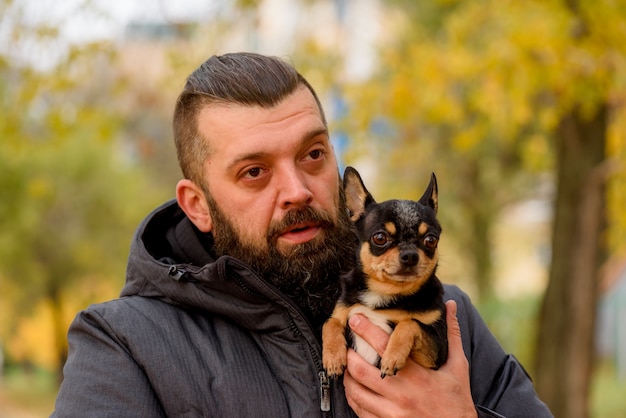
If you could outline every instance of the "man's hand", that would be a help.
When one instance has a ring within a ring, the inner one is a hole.
[[[477,413],[471,396],[469,378],[469,366],[463,351],[459,324],[456,316],[457,308],[456,301],[446,302],[449,353],[447,362],[438,370],[427,369],[408,359],[405,367],[394,376],[381,379],[379,370],[368,363],[353,350],[348,351],[347,368],[344,378],[345,393],[350,407],[361,417],[410,417],[414,418],[477,417]],[[349,324],[352,330],[364,339],[382,355],[390,336],[361,315],[355,315],[350,320]]]

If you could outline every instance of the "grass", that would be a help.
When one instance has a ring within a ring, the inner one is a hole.
[[[621,418],[626,417],[626,378],[620,379],[615,372],[615,368],[610,361],[604,361],[599,363],[596,368],[594,378],[592,382],[591,399],[591,418]]]
[[[532,370],[536,324],[535,320],[539,307],[539,298],[530,296],[513,300],[493,300],[478,306],[481,314],[506,351],[514,354],[522,363],[528,371]],[[613,363],[607,359],[597,363],[591,385],[589,418],[626,418],[626,378],[617,376]]]
[[[49,417],[54,408],[54,402],[57,390],[56,378],[52,373],[42,370],[36,369],[26,372],[16,368],[12,368],[6,371],[4,375],[0,377],[0,404],[4,406],[0,409],[0,418],[26,418]]]

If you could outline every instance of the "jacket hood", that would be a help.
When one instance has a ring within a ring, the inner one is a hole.
[[[239,260],[226,256],[215,259],[210,252],[211,238],[199,232],[173,199],[155,210],[139,226],[132,241],[126,276],[126,283],[121,293],[121,297],[135,295],[156,299],[191,310],[198,310],[227,317],[245,328],[268,332],[293,326],[310,328],[299,309],[278,290],[263,280]]]

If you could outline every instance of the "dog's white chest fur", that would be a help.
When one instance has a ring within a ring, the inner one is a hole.
[[[357,305],[351,309],[348,316],[350,317],[356,314],[361,314],[367,317],[371,322],[390,334],[393,330],[389,323],[388,318],[384,315],[365,306],[361,305]],[[380,360],[380,357],[376,350],[367,343],[364,339],[353,333],[353,340],[352,345],[356,352],[362,356],[367,361],[371,364],[377,366]]]

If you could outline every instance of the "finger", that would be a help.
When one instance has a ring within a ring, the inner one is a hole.
[[[360,383],[353,379],[350,373],[346,370],[343,381],[346,399],[348,404],[358,417],[362,417],[366,416],[368,412],[363,405],[364,399],[365,398],[372,396]]]
[[[457,305],[455,301],[451,300],[446,302],[446,315],[447,327],[448,349],[448,360],[446,364],[452,366],[467,365],[467,360],[463,349],[461,331],[457,316]]]
[[[359,417],[371,416],[385,404],[387,400],[377,392],[377,387],[382,381],[379,376],[380,372],[377,368],[371,365],[360,356],[353,350],[348,350],[348,366],[344,375],[344,386],[346,397],[351,408],[356,412]]]
[[[378,392],[377,384],[381,384],[382,380],[380,377],[380,370],[368,362],[353,349],[349,349],[347,353],[347,370],[351,375],[354,380],[367,387],[374,392]]]
[[[448,337],[451,338],[458,337],[459,341],[461,336],[460,328],[457,316],[457,306],[456,301],[450,300],[445,303],[446,305],[446,319],[448,327]]]
[[[367,389],[372,394],[378,397],[376,402],[372,403],[372,406],[378,406],[380,397],[389,398],[399,390],[398,386],[402,386],[405,379],[401,377],[405,375],[413,378],[417,378],[416,372],[428,369],[424,369],[412,362],[406,366],[392,379],[382,379],[380,375],[380,369],[372,365],[355,351],[349,348],[347,355],[347,365],[346,372],[350,374],[351,378]],[[408,372],[409,368],[412,371]]]
[[[419,396],[418,392],[431,391],[431,387],[428,380],[421,380],[429,377],[424,374],[437,372],[422,367],[413,361],[409,361],[405,367],[392,377],[384,379],[380,379],[380,370],[369,363],[353,350],[348,350],[348,366],[344,378],[344,386],[347,399],[349,404],[359,417],[401,416],[400,411],[415,410],[417,400]],[[417,416],[414,413],[408,416]]]
[[[389,340],[389,334],[379,327],[374,324],[366,317],[360,314],[356,314],[349,318],[349,325],[352,331],[365,340],[378,354],[382,356]]]

